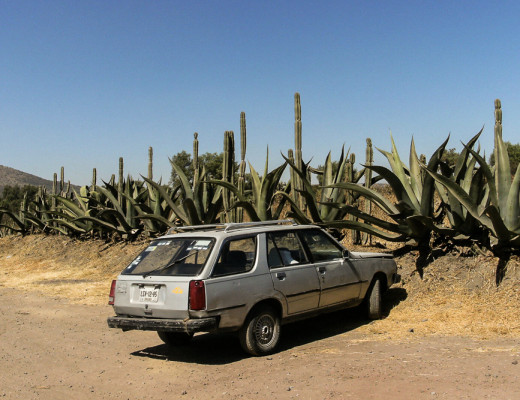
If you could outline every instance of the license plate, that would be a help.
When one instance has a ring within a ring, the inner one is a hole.
[[[148,303],[150,302],[154,303],[158,302],[159,296],[159,288],[157,287],[150,286],[147,286],[139,288],[139,302],[144,302]]]

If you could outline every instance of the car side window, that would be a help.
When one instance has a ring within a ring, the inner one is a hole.
[[[213,277],[247,272],[251,270],[256,260],[256,237],[248,237],[228,241],[222,246],[220,255],[212,273]]]
[[[313,262],[319,262],[339,259],[343,258],[343,251],[338,244],[333,241],[330,237],[323,232],[318,230],[308,230],[306,231],[300,231],[299,234],[309,250],[313,259]]]
[[[307,263],[308,260],[297,236],[294,232],[275,232],[267,234],[267,244],[268,264],[270,268]]]

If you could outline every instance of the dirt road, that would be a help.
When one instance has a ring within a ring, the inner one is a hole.
[[[412,331],[407,339],[385,340],[358,332],[357,328],[365,323],[355,312],[349,311],[332,314],[284,327],[282,344],[279,352],[269,357],[252,358],[244,356],[234,336],[197,335],[190,346],[173,350],[166,347],[153,332],[123,332],[106,328],[106,317],[112,314],[111,307],[70,304],[66,300],[0,287],[0,397],[11,399],[170,399],[175,398],[198,399],[275,399],[298,398],[307,399],[352,398],[375,399],[520,399],[520,343],[511,339],[496,339],[484,341],[452,337],[415,338]]]

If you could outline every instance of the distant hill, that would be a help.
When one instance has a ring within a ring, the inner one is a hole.
[[[4,186],[17,186],[15,185],[22,186],[26,185],[41,186],[45,186],[51,191],[53,182],[49,180],[38,177],[34,175],[1,165],[0,166],[0,194],[2,194]]]

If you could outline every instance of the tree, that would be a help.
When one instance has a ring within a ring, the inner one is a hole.
[[[34,199],[38,191],[38,187],[30,185],[18,186],[17,185],[13,186],[8,185],[4,187],[2,195],[0,197],[0,207],[8,210],[14,213],[16,213],[20,210],[20,206],[25,194],[27,193],[27,201],[35,200]]]
[[[213,179],[218,179],[218,180],[222,179],[223,153],[211,153],[207,152],[200,156],[199,157],[201,165],[205,167],[208,178]],[[235,161],[235,171],[238,171],[238,165]]]
[[[194,174],[192,164],[193,163],[192,158],[190,154],[183,150],[175,155],[171,158],[171,162],[175,164],[180,167],[190,182],[192,182]],[[178,175],[172,167],[170,181],[170,185],[176,186],[179,182]]]
[[[223,153],[211,153],[207,152],[199,156],[199,164],[205,167],[207,179],[213,179],[218,180],[222,179]],[[183,150],[172,157],[171,161],[180,167],[190,182],[192,182],[194,175],[192,155]],[[178,184],[178,175],[172,167],[170,180],[170,184],[174,185]],[[238,171],[238,163],[235,162],[235,171]]]
[[[454,167],[460,155],[456,150],[455,148],[451,148],[444,151],[440,161],[447,163],[450,167]]]
[[[520,143],[514,144],[510,142],[505,142],[506,148],[507,146],[507,151],[509,158],[511,171],[511,175],[515,174],[517,169],[520,162]],[[491,165],[495,165],[494,154],[493,152],[490,156],[489,161]]]

